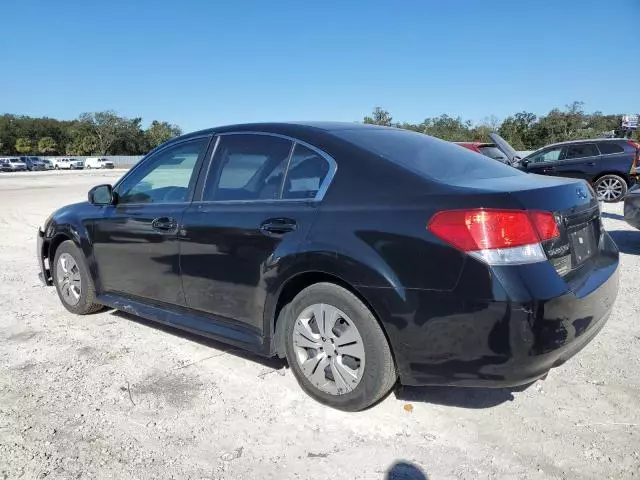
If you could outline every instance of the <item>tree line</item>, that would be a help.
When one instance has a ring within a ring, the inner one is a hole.
[[[27,154],[58,155],[137,155],[144,154],[168,140],[183,133],[178,126],[165,121],[154,120],[147,128],[143,128],[141,118],[128,118],[120,116],[112,111],[82,113],[77,119],[67,121],[44,117],[40,118],[8,114],[0,115],[0,155]]]
[[[0,115],[0,155],[27,154],[58,155],[141,155],[170,139],[183,133],[179,127],[164,121],[155,120],[146,128],[142,128],[142,119],[121,117],[112,111],[82,113],[76,120],[64,121],[45,117],[41,118],[8,114]],[[609,134],[617,135],[620,127],[621,114],[606,115],[601,112],[585,113],[583,102],[576,101],[561,109],[554,108],[546,115],[538,116],[530,112],[523,111],[510,116],[501,121],[496,116],[489,116],[477,123],[445,114],[435,117],[429,117],[419,123],[394,122],[391,113],[377,106],[370,115],[364,117],[364,123],[398,127],[434,136],[448,141],[490,141],[489,133],[497,132],[517,150],[531,150],[559,141],[599,137]]]
[[[622,114],[605,115],[601,112],[585,113],[583,102],[574,101],[563,109],[554,108],[546,115],[538,116],[530,112],[523,111],[510,116],[501,121],[495,116],[488,117],[475,124],[471,121],[445,114],[437,117],[430,117],[419,123],[395,122],[389,112],[379,107],[375,108],[371,115],[363,117],[364,123],[398,127],[434,136],[449,141],[473,141],[490,142],[489,133],[496,132],[505,139],[517,150],[533,150],[555,142],[588,138],[597,138],[609,135],[619,136]]]

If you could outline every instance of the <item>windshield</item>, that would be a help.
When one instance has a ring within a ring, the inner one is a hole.
[[[334,135],[406,168],[424,177],[444,182],[461,180],[466,178],[481,179],[525,175],[519,170],[469,150],[460,148],[455,144],[422,134],[399,129],[373,128],[360,128],[348,130],[340,130],[332,132]]]
[[[490,158],[498,160],[504,163],[507,161],[507,157],[501,150],[494,146],[480,146],[479,149],[482,154]]]

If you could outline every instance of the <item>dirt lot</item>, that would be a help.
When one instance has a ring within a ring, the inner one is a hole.
[[[574,359],[524,391],[440,388],[399,389],[370,411],[350,415],[325,408],[304,395],[290,372],[279,364],[230,351],[227,347],[113,311],[85,317],[72,316],[60,304],[54,289],[39,285],[35,255],[36,229],[51,211],[64,204],[85,199],[89,186],[115,181],[120,172],[90,172],[0,173],[0,478],[119,478],[136,479],[293,478],[380,479],[401,459],[422,470],[424,477],[409,467],[396,468],[390,478],[634,478],[640,476],[640,236],[621,220],[621,205],[606,206],[605,223],[622,250],[621,292],[609,323],[594,341]]]

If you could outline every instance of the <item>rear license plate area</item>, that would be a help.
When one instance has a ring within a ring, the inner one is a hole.
[[[574,266],[579,266],[594,255],[597,247],[593,222],[590,222],[583,227],[575,230],[569,233],[569,238],[572,248],[572,253]]]

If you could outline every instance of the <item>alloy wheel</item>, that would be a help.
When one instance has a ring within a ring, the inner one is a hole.
[[[297,360],[304,375],[316,388],[333,395],[339,395],[347,393],[355,389],[362,379],[365,365],[365,351],[362,338],[357,328],[353,322],[344,312],[329,304],[314,304],[305,309],[296,320],[293,330],[293,343]]]
[[[59,257],[56,272],[56,278],[63,300],[68,304],[74,306],[79,303],[81,294],[81,278],[79,269],[77,264],[73,257],[68,253],[64,253]]]
[[[597,194],[599,199],[610,201],[618,199],[622,194],[623,190],[623,186],[621,180],[616,178],[607,178],[599,182],[597,188]]]

